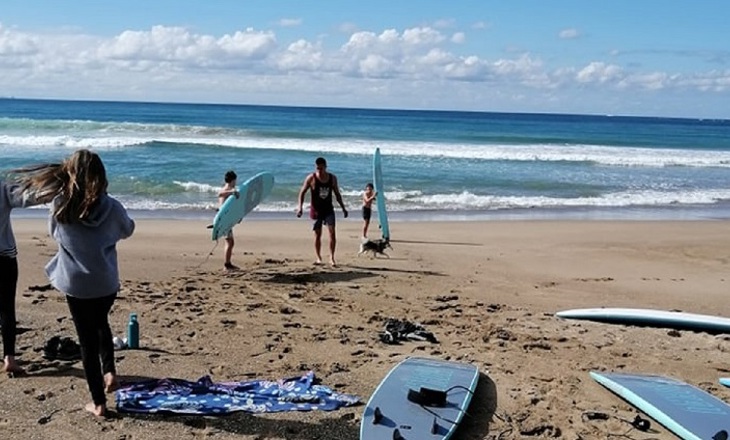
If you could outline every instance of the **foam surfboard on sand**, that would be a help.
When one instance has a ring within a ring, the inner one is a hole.
[[[239,197],[230,196],[223,203],[217,213],[213,221],[212,240],[216,240],[227,235],[232,229],[237,224],[270,194],[274,185],[274,177],[271,173],[263,172],[252,177],[238,186]]]
[[[618,308],[589,308],[587,309],[575,309],[557,312],[556,316],[567,319],[587,320],[606,323],[667,328],[708,332],[709,333],[730,333],[730,319],[718,316],[648,309]]]
[[[684,440],[708,440],[722,437],[722,431],[730,432],[730,406],[705,391],[683,382],[669,377],[650,375],[589,372],[593,379],[639,409]]]
[[[373,171],[374,189],[377,194],[376,199],[376,206],[378,213],[379,222],[383,239],[390,240],[390,235],[388,217],[386,209],[386,199],[384,190],[382,168],[382,162],[380,149],[376,148],[373,159]]]
[[[361,423],[360,440],[407,439],[449,440],[456,430],[464,415],[476,388],[479,376],[477,367],[470,364],[427,358],[412,357],[401,362],[392,368],[373,393],[366,406]],[[435,405],[437,400],[423,401],[415,397],[432,397],[430,390],[446,398]],[[409,396],[410,389],[417,392],[418,396]],[[419,393],[422,388],[427,388],[426,392]]]

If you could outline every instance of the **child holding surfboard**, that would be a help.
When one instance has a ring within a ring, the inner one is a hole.
[[[21,188],[30,192],[42,203],[51,203],[50,232],[60,249],[46,266],[45,270],[54,288],[64,293],[79,340],[84,371],[92,401],[85,406],[85,410],[99,417],[106,415],[106,393],[113,392],[118,386],[116,375],[113,338],[108,317],[117,296],[120,285],[116,246],[117,242],[132,235],[135,225],[122,204],[107,194],[108,182],[104,165],[96,153],[83,149],[75,152],[61,163],[45,164],[16,171]]]
[[[362,208],[363,226],[362,239],[363,241],[367,240],[367,232],[369,227],[372,211],[372,204],[376,197],[376,193],[374,191],[374,187],[373,183],[367,183],[364,190],[362,198],[363,205]]]
[[[234,171],[230,170],[224,174],[224,184],[218,194],[219,207],[222,206],[226,199],[231,196],[239,197],[238,191],[236,186],[237,180],[237,175]],[[231,263],[232,253],[235,243],[232,228],[225,237],[224,258],[224,268],[227,270],[235,270],[239,268]]]

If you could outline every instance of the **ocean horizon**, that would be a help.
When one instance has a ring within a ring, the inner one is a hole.
[[[241,182],[261,171],[273,172],[276,180],[274,191],[250,216],[250,220],[294,219],[297,193],[306,175],[314,170],[314,159],[320,155],[328,159],[329,171],[337,175],[352,220],[359,221],[360,195],[366,183],[372,182],[372,156],[376,147],[382,151],[387,208],[393,221],[552,219],[701,220],[730,218],[730,121],[720,119],[406,110],[238,105],[10,99],[0,99],[0,176],[12,169],[36,163],[60,161],[78,148],[89,148],[99,153],[106,164],[111,191],[137,218],[213,219],[217,193],[226,170],[235,170]],[[20,217],[46,216],[43,207],[14,211]]]

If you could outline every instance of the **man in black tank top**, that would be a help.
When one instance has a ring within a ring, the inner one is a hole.
[[[314,220],[313,229],[315,236],[314,245],[316,257],[315,264],[322,264],[321,251],[321,237],[323,224],[327,226],[329,233],[330,265],[336,268],[335,252],[336,246],[335,213],[333,203],[333,195],[342,209],[344,217],[348,218],[348,212],[345,208],[339,188],[336,176],[326,171],[327,166],[325,158],[320,157],[315,160],[316,171],[306,177],[298,196],[297,218],[302,216],[304,199],[307,192],[311,192],[310,218]]]

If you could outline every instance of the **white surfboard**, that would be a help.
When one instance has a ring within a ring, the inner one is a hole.
[[[708,332],[709,333],[730,333],[730,318],[708,315],[649,309],[627,308],[589,308],[585,309],[576,309],[561,311],[556,314],[559,318],[585,320],[614,324],[618,324],[655,327]]]
[[[262,172],[252,177],[245,182],[238,186],[239,197],[228,197],[224,202],[216,215],[213,223],[212,240],[216,240],[227,235],[236,224],[237,224],[259,204],[264,199],[270,194],[274,184],[274,176],[267,172]]]

